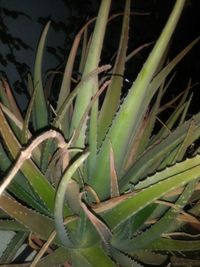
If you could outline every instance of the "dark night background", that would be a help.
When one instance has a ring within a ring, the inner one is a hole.
[[[0,51],[0,71],[2,75],[7,77],[16,93],[21,106],[26,102],[26,77],[28,70],[33,71],[35,51],[40,34],[46,22],[50,19],[53,21],[49,32],[44,60],[44,75],[48,69],[52,69],[63,63],[67,57],[70,48],[75,35],[84,23],[90,18],[94,17],[97,13],[100,1],[96,0],[34,0],[0,0],[0,36],[1,40]],[[158,37],[169,15],[175,1],[173,0],[134,0],[132,3],[132,11],[149,13],[148,15],[138,16],[132,16],[131,19],[129,45],[129,52],[141,45],[148,42],[155,41]],[[200,1],[196,0],[189,0],[187,3],[172,40],[169,55],[170,60],[187,45],[199,35],[199,19]],[[176,69],[177,73],[175,80],[168,93],[167,98],[171,98],[185,88],[190,76],[192,79],[192,85],[199,82],[200,59],[199,45],[196,45],[192,50],[179,65]],[[102,59],[102,63],[109,63],[111,57],[116,50],[119,38],[119,33],[121,29],[121,18],[116,18],[108,28]],[[153,46],[148,47],[150,48],[145,49],[135,57],[131,64],[127,65],[126,76],[130,81],[133,81]],[[193,89],[194,95],[192,109],[189,111],[194,113],[199,111],[200,87],[198,83]],[[111,14],[123,11],[124,1],[120,0],[114,0],[112,4]]]

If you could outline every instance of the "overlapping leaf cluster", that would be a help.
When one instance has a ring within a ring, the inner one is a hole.
[[[125,98],[122,99],[123,78],[127,62],[135,53],[127,54],[130,13],[130,0],[126,0],[119,45],[113,66],[107,65],[101,66],[100,62],[105,32],[109,21],[109,12],[111,0],[102,0],[92,36],[88,36],[88,28],[95,20],[89,21],[77,34],[67,61],[56,107],[52,107],[45,90],[42,75],[42,61],[46,38],[50,24],[46,25],[39,43],[35,63],[34,75],[28,77],[28,90],[31,97],[25,116],[21,115],[8,84],[5,80],[1,80],[0,134],[1,132],[0,163],[1,172],[5,174],[0,189],[0,202],[1,212],[0,229],[16,231],[16,235],[9,243],[0,260],[3,266],[10,266],[22,244],[27,243],[35,250],[39,249],[32,263],[15,264],[11,266],[54,266],[67,263],[73,266],[143,266],[147,265],[158,266],[181,266],[183,262],[195,267],[198,259],[191,259],[200,248],[199,236],[194,234],[199,228],[199,196],[200,157],[198,153],[198,146],[194,146],[192,157],[187,158],[187,152],[200,136],[200,113],[186,121],[188,109],[191,99],[190,93],[191,81],[183,93],[165,105],[161,105],[161,101],[173,79],[172,70],[200,39],[198,38],[191,43],[172,60],[164,64],[166,51],[184,5],[184,0],[177,0],[167,23],[153,49]],[[75,60],[80,46],[82,50],[79,71],[82,75],[73,89],[71,87]],[[154,127],[162,111],[172,105],[176,105],[167,121],[155,131]]]

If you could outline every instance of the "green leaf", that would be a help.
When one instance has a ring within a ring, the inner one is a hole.
[[[24,163],[21,168],[21,170],[24,175],[28,180],[30,184],[33,188],[35,192],[44,203],[47,207],[47,212],[49,211],[53,211],[54,209],[54,204],[55,190],[31,159],[27,159]],[[18,141],[10,129],[10,128],[0,108],[0,131],[5,143],[11,154],[15,160],[22,148]],[[65,208],[66,215],[71,213]]]
[[[111,0],[102,0],[100,7],[93,34],[91,42],[90,47],[84,69],[83,77],[98,67],[101,52],[105,33],[106,29],[108,15],[110,8]],[[98,88],[95,84],[97,79],[95,76],[91,81],[86,83],[81,89],[77,97],[74,109],[70,131],[71,136],[74,131],[79,123],[83,113],[88,105],[92,96]],[[85,137],[85,127],[83,127],[78,139],[75,145],[79,147],[84,147]]]
[[[4,219],[2,220],[1,218],[0,223],[0,230],[9,231],[18,231],[29,232],[29,230],[23,225],[16,221],[8,219]]]
[[[70,252],[69,251],[62,247],[55,249],[50,255],[48,255],[43,258],[37,263],[37,267],[39,267],[56,266],[60,264],[64,264],[68,259],[69,261],[70,256]],[[26,263],[19,264],[21,263],[13,264],[5,264],[2,266],[7,267],[28,267],[30,266],[30,262]]]
[[[80,204],[84,212],[96,230],[101,238],[101,239],[109,251],[110,247],[110,240],[112,236],[112,234],[110,230],[104,222],[102,221],[89,210],[84,202],[80,199]]]
[[[37,233],[40,237],[44,239],[44,240],[48,238],[54,228],[54,224],[53,220],[34,211],[20,204],[15,200],[10,197],[3,195],[2,195],[0,199],[0,203],[1,209],[2,209],[13,218],[23,225],[31,231]]]
[[[131,228],[129,232],[130,232],[128,238],[129,238],[138,230],[142,227],[143,227],[145,223],[150,216],[152,214],[156,207],[156,204],[151,204],[144,208],[140,211],[134,215],[134,217],[130,219],[130,228]]]
[[[63,101],[62,105],[60,107],[57,112],[57,114],[52,124],[54,128],[55,127],[58,128],[70,106],[73,102],[74,99],[80,92],[85,85],[93,80],[96,76],[98,74],[110,68],[110,65],[104,65],[100,67],[98,67],[90,72],[86,75],[85,76],[74,89]],[[78,128],[85,111],[84,111],[81,118],[79,123],[76,128],[76,129]],[[90,105],[90,100],[86,108]]]
[[[200,114],[196,114],[191,120],[189,120],[172,132],[166,139],[162,140],[160,140],[160,143],[153,146],[144,153],[138,160],[126,173],[119,182],[121,190],[122,191],[123,191],[129,187],[130,187],[130,183],[136,184],[137,183],[139,179],[141,179],[150,173],[151,173],[157,169],[159,165],[157,163],[158,161],[160,165],[160,159],[162,160],[163,158],[177,147],[181,145],[183,141],[186,136],[192,120],[194,120],[194,124],[196,125],[196,129],[193,132],[193,140],[195,140],[199,137],[200,131]]]
[[[25,203],[33,208],[34,208],[42,213],[47,214],[46,209],[39,199],[37,198],[37,194],[33,191],[30,185],[27,180],[21,172],[18,172],[15,178],[9,186],[8,190],[14,194],[17,198],[21,200]],[[0,169],[4,174],[11,166],[11,161],[8,157],[0,143]]]
[[[156,118],[158,111],[162,96],[163,92],[163,88],[161,88],[158,93],[158,95],[156,99],[155,103],[152,108],[152,109],[147,117],[147,123],[144,125],[146,126],[143,134],[142,134],[138,149],[137,154],[137,156],[142,154],[147,146],[149,142],[149,140],[151,136],[154,126],[155,126]]]
[[[106,93],[106,95],[102,105],[98,120],[98,142],[100,146],[100,144],[104,138],[116,112],[118,108],[119,104],[122,86],[125,66],[127,48],[128,44],[129,21],[130,17],[130,0],[126,1],[126,2],[122,27],[122,31],[121,31],[119,47],[118,47],[116,59],[115,64],[113,68],[112,73],[118,75],[115,75],[111,76],[111,83]]]
[[[1,89],[0,90],[0,97],[1,101],[3,104],[4,109],[8,110],[13,114],[15,114],[15,116],[19,122],[20,123],[24,122],[23,121],[20,111],[16,103],[12,92],[10,87],[8,83],[5,79],[1,79],[0,84]],[[20,137],[20,131],[15,122],[9,116],[9,120],[11,127],[17,136]]]
[[[151,177],[160,177],[160,181],[141,191],[127,199],[123,201],[104,214],[103,213],[103,217],[108,224],[110,228],[114,228],[118,226],[130,218],[135,214],[159,198],[163,197],[167,193],[179,187],[183,186],[191,181],[196,179],[199,177],[200,165],[200,156],[198,155],[192,159],[188,159],[181,163],[178,163],[170,168],[166,168],[163,172],[159,172]]]
[[[136,131],[140,124],[147,106],[149,105],[146,102],[144,106],[144,101],[149,103],[151,99],[150,94],[147,89],[155,73],[169,42],[178,20],[185,2],[183,0],[177,0],[175,6],[161,35],[134,83],[123,103],[112,125],[102,146],[99,154],[97,158],[97,165],[94,174],[95,179],[91,180],[91,185],[97,192],[101,199],[107,198],[109,194],[108,178],[109,174],[109,162],[108,158],[109,154],[109,147],[108,143],[111,142],[113,148],[116,161],[116,166],[118,174],[122,171],[122,167],[124,163],[125,157],[130,141],[133,142]]]
[[[86,30],[87,32],[87,27],[95,20],[93,19],[92,19],[86,23],[78,33],[75,38],[71,49],[69,55],[65,68],[62,82],[58,99],[56,113],[61,109],[61,106],[63,106],[64,102],[68,97],[70,92],[72,73],[75,59],[82,35]],[[64,132],[65,137],[67,138],[71,137],[69,135],[69,112],[68,114],[66,109],[63,115],[63,116],[63,117],[60,123],[61,123],[61,129],[65,129]]]
[[[128,267],[143,267],[143,265],[136,261],[130,256],[119,251],[120,250],[112,249],[112,254],[117,263],[121,265],[119,266]]]
[[[171,115],[170,117],[158,133],[151,139],[150,144],[152,144],[156,142],[156,140],[160,140],[165,138],[170,134],[173,127],[178,120],[181,116],[186,106],[185,102],[184,104],[183,104],[175,109],[175,110]]]
[[[191,240],[193,241],[187,240],[177,240],[164,238],[160,238],[151,243],[146,245],[145,248],[146,249],[156,250],[165,251],[179,251],[177,252],[184,251],[195,251],[200,250],[200,241],[198,240]]]
[[[48,115],[47,104],[45,98],[43,89],[42,74],[42,62],[46,38],[48,30],[49,30],[50,22],[48,22],[43,31],[41,36],[37,50],[35,62],[34,73],[34,85],[36,92],[35,99],[34,112],[35,118],[34,125],[36,130],[43,128],[48,125]]]
[[[68,247],[72,247],[76,244],[73,244],[73,240],[70,239],[70,233],[64,225],[63,214],[63,206],[65,198],[65,195],[68,184],[71,180],[72,176],[83,162],[85,161],[89,154],[87,152],[83,154],[71,165],[69,167],[63,175],[59,184],[56,195],[55,204],[54,214],[55,220],[55,225],[58,235],[58,236],[64,246]]]
[[[6,90],[5,91],[5,96],[2,98],[5,99],[5,106],[7,103],[7,107],[10,108],[10,109],[16,116],[20,121],[23,121],[23,119],[20,111],[17,105],[15,100],[14,95],[11,88],[10,88],[9,84],[5,79],[1,79],[1,82],[3,86],[2,91]],[[2,92],[1,92],[2,94],[4,93]]]
[[[120,248],[125,251],[128,249],[132,248],[132,250],[145,248],[146,244],[153,242],[156,239],[160,237],[160,235],[167,232],[172,231],[177,228],[176,227],[176,220],[175,220],[178,214],[177,210],[170,208],[156,223],[142,233],[141,233],[137,236],[131,239],[123,240],[119,240],[118,245],[118,249],[121,249]],[[189,183],[182,194],[181,195],[175,203],[175,207],[176,206],[181,209],[182,208],[187,204],[193,192],[196,185],[196,181],[192,181],[194,182]]]
[[[146,250],[137,250],[130,254],[132,255],[137,259],[142,262],[146,264],[149,264],[153,266],[160,266],[165,263],[168,257],[167,255],[164,255],[156,253],[152,251]]]
[[[72,255],[72,259],[74,259],[75,264],[72,266],[77,267],[81,267],[85,266],[90,267],[100,267],[104,266],[109,267],[116,267],[116,265],[106,254],[101,247],[100,247],[96,245],[85,249],[79,249],[73,250]]]
[[[36,89],[35,89],[32,94],[31,99],[28,106],[25,117],[23,124],[23,127],[21,135],[21,140],[22,144],[26,144],[28,140],[29,136],[28,133],[30,118],[34,103],[36,94]],[[32,82],[31,77],[28,78],[31,80],[30,83],[32,83]]]
[[[11,240],[4,251],[3,254],[0,259],[0,263],[10,263],[13,259],[15,256],[17,252],[23,244],[25,240],[26,239],[28,234],[25,232],[18,232]]]

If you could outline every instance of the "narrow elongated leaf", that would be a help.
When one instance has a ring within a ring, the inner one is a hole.
[[[0,230],[9,231],[16,231],[14,232],[18,231],[29,232],[28,228],[25,227],[25,226],[14,220],[6,219],[2,220],[0,220]]]
[[[87,74],[80,82],[76,87],[66,98],[63,102],[57,113],[57,114],[52,124],[53,126],[58,128],[63,119],[65,114],[68,110],[74,99],[80,91],[85,85],[86,84],[92,81],[96,76],[98,74],[110,68],[112,66],[108,65],[104,65],[100,67],[98,67]],[[90,102],[87,104],[90,105]],[[85,110],[82,115],[83,116]],[[80,122],[82,118],[82,117],[81,117]],[[87,110],[87,107],[86,108]]]
[[[172,164],[170,165],[177,163],[175,162],[179,162],[182,161],[185,154],[189,146],[192,144],[193,140],[193,131],[194,131],[196,126],[195,126],[193,121],[192,121],[190,126],[188,130],[188,132],[182,144],[178,150],[176,155],[173,160],[174,161],[172,161],[167,164]],[[169,157],[170,159],[172,158],[170,157]]]
[[[35,122],[35,127],[37,130],[47,126],[48,122],[48,117],[47,104],[45,98],[43,89],[42,74],[42,62],[47,33],[49,29],[50,23],[51,22],[48,22],[43,31],[37,50],[35,63],[34,72],[34,86],[36,90],[35,100],[34,111],[35,115],[35,119],[34,124]]]
[[[151,141],[150,144],[153,144],[156,140],[160,140],[163,139],[168,136],[173,127],[178,120],[181,116],[186,105],[185,103],[180,106],[172,113],[170,117],[161,129]]]
[[[176,222],[175,219],[176,218],[178,214],[176,210],[172,208],[171,208],[152,226],[144,232],[138,235],[137,237],[123,241],[122,240],[118,242],[120,247],[124,249],[125,250],[131,246],[133,250],[135,249],[144,248],[146,244],[150,243],[156,239],[160,237],[161,234],[171,230],[173,226],[174,230]],[[187,186],[183,193],[181,195],[175,203],[175,205],[179,207],[179,209],[183,208],[186,205],[190,198],[192,194],[196,184],[196,181],[194,181],[187,185]]]
[[[125,65],[126,58],[126,54],[128,43],[129,22],[130,14],[130,0],[127,0],[126,2],[122,27],[122,31],[120,37],[120,42],[114,67],[112,73],[118,75],[113,75],[111,79],[111,83],[108,89],[99,115],[98,122],[98,141],[99,145],[102,140],[103,140],[106,133],[112,121],[117,109],[119,105],[120,98],[123,80]]]
[[[65,263],[66,261],[70,259],[70,252],[64,248],[63,247],[59,247],[61,248],[58,248],[53,252],[49,255],[48,255],[43,258],[37,263],[37,267],[57,266],[57,265]],[[2,266],[7,267],[30,267],[30,262],[26,263],[19,264],[21,263],[13,264],[5,264]]]
[[[146,245],[145,248],[146,249],[156,250],[163,251],[169,250],[167,251],[180,251],[184,252],[189,251],[195,251],[200,250],[200,241],[198,240],[191,240],[193,241],[187,240],[177,240],[164,238],[160,238],[151,243]]]
[[[53,220],[40,214],[33,211],[20,204],[16,201],[10,197],[3,195],[0,198],[0,207],[13,218],[23,225],[31,231],[37,233],[41,238],[46,239],[47,239],[53,230],[54,228],[54,224]]]
[[[111,194],[110,192],[111,198],[116,197],[118,197],[120,194],[119,195],[118,179],[117,174],[115,168],[114,154],[113,151],[111,143],[110,146],[110,176],[111,180],[110,182]]]
[[[23,121],[23,119],[20,111],[16,103],[14,96],[10,87],[8,83],[5,79],[1,79],[3,86],[5,90],[5,92],[9,106],[8,106],[10,109],[16,116],[20,121]]]
[[[110,245],[109,245],[112,234],[110,230],[106,225],[104,222],[103,222],[89,210],[84,202],[83,202],[80,197],[80,204],[85,213],[90,221],[91,221],[92,225],[93,225],[100,236],[103,242],[108,249],[108,250],[110,249]]]
[[[85,120],[82,119],[87,116],[85,115],[89,112],[90,108],[92,108],[90,117],[89,136],[88,134],[89,145],[89,149],[90,155],[88,159],[88,167],[87,171],[88,179],[90,179],[93,175],[96,162],[97,150],[97,143],[98,127],[97,122],[98,118],[98,114],[99,98],[100,94],[105,90],[110,83],[110,81],[106,81],[101,87],[95,94],[93,98],[91,100],[89,104],[86,108],[85,112],[82,117],[80,123],[83,124],[84,124]],[[81,128],[77,127],[79,128],[81,132]]]
[[[14,99],[14,97],[12,93],[8,83],[3,79],[0,82],[0,98],[2,103],[1,104],[4,108],[5,110],[9,110],[11,114],[15,114],[16,120],[20,122],[19,123],[20,125],[23,121],[21,114],[17,105]],[[20,137],[20,133],[19,129],[16,124],[12,119],[13,118],[9,118],[10,125],[17,136]]]
[[[118,250],[114,249],[112,249],[112,254],[114,257],[114,258],[119,265],[120,263],[120,266],[127,267],[143,267],[143,265],[136,261],[128,255],[123,253]]]
[[[21,168],[21,170],[26,178],[27,178],[29,182],[34,189],[34,190],[45,204],[47,206],[47,210],[53,211],[54,207],[54,202],[55,190],[50,184],[31,159],[27,159],[29,160],[26,160]],[[16,138],[13,134],[0,108],[0,132],[13,158],[15,159],[22,148]],[[67,211],[66,209],[66,213],[67,215]]]
[[[33,107],[35,99],[36,93],[36,89],[35,89],[32,94],[32,96],[27,109],[25,117],[23,124],[22,134],[21,139],[22,144],[26,144],[29,138],[29,125],[31,114]]]
[[[54,216],[55,218],[55,226],[59,237],[62,243],[63,244],[67,247],[73,247],[74,245],[70,238],[70,234],[67,230],[64,225],[63,214],[63,206],[65,198],[65,193],[69,182],[72,178],[72,176],[81,164],[85,161],[89,154],[85,153],[78,158],[66,171],[63,176],[58,187],[55,202]]]
[[[152,251],[146,250],[138,250],[133,253],[130,254],[133,255],[140,261],[146,264],[149,264],[153,266],[160,266],[165,263],[168,257],[167,255],[162,255],[161,253],[159,254]]]
[[[130,183],[136,184],[138,181],[140,179],[149,173],[156,169],[155,164],[165,155],[171,151],[172,151],[178,146],[179,146],[186,136],[192,120],[194,120],[194,124],[196,125],[196,129],[193,132],[193,140],[195,140],[199,137],[200,131],[200,114],[198,114],[193,117],[193,119],[188,121],[184,124],[179,127],[173,132],[165,139],[158,144],[152,147],[143,154],[138,160],[127,172],[122,178],[119,182],[121,190],[125,190],[128,186],[129,188],[131,186],[127,184]]]
[[[87,32],[87,29],[90,24],[93,23],[96,18],[93,19],[89,20],[81,29],[76,36],[73,43],[65,68],[62,82],[61,86],[58,100],[57,105],[56,114],[63,104],[65,100],[69,96],[71,84],[72,74],[75,58],[77,54],[77,50],[79,46],[83,32],[85,38],[85,32]],[[61,128],[65,130],[64,131],[65,138],[69,138],[70,117],[66,110],[64,115],[63,113],[63,117],[61,121]],[[84,52],[85,43],[83,40],[84,44],[83,45],[82,56]],[[78,70],[82,73],[83,71],[82,69]],[[81,61],[82,63],[82,58]]]
[[[154,75],[165,51],[178,20],[182,10],[185,1],[177,0],[175,6],[161,35],[143,67],[122,105],[118,114],[114,121],[102,146],[99,155],[97,159],[97,165],[96,170],[94,174],[95,179],[91,180],[91,184],[98,193],[101,198],[108,198],[108,190],[109,162],[108,158],[109,154],[109,149],[108,142],[111,141],[115,155],[117,170],[119,173],[124,161],[124,157],[126,154],[127,147],[131,139],[132,142],[137,129],[139,127],[142,118],[146,109],[146,104],[144,108],[144,101],[149,94],[146,90]],[[148,97],[148,103],[151,99],[151,97]]]
[[[95,26],[94,32],[90,46],[83,74],[83,77],[93,70],[97,68],[99,63],[101,50],[102,50],[103,41],[106,28],[108,15],[110,7],[111,0],[102,0]],[[71,135],[79,123],[83,113],[88,105],[92,96],[98,88],[95,84],[97,78],[95,76],[91,81],[86,83],[81,89],[77,97],[74,110],[70,131]],[[80,147],[84,147],[85,137],[85,128],[84,126],[77,141],[76,146]]]
[[[191,259],[189,258],[187,259],[183,257],[183,258],[178,257],[174,256],[173,255],[170,259],[171,263],[172,261],[173,266],[176,266],[179,267],[177,266],[186,267],[190,266],[195,267],[195,266],[198,267],[199,265],[199,259]]]
[[[130,226],[129,235],[125,237],[127,238],[131,238],[129,237],[134,235],[139,229],[144,227],[145,223],[152,214],[154,211],[156,207],[156,204],[152,204],[150,205],[149,205],[134,215],[134,217],[130,219]]]
[[[18,232],[12,239],[7,246],[6,249],[3,253],[3,254],[0,259],[0,263],[10,263],[12,261],[20,247],[22,246],[24,242],[27,237],[28,234],[25,232]]]
[[[96,245],[85,249],[79,249],[73,250],[72,255],[72,259],[76,262],[74,266],[77,267],[87,266],[88,267],[100,267],[104,266],[109,267],[116,267],[116,265],[106,254],[102,249],[102,248]]]
[[[37,195],[32,189],[26,178],[25,178],[21,172],[18,172],[15,178],[9,186],[8,190],[18,198],[31,207],[36,209],[42,213],[46,214],[46,209],[39,199],[38,200]],[[0,170],[4,173],[11,167],[12,163],[7,154],[4,150],[2,146],[0,144]]]
[[[159,182],[158,182],[127,199],[116,206],[103,215],[103,217],[106,221],[110,227],[116,227],[130,218],[139,211],[155,201],[156,199],[160,198],[166,194],[166,193],[186,184],[193,180],[197,179],[199,177],[200,165],[200,157],[198,154],[196,157],[187,160],[181,163],[179,163],[156,174],[152,177],[160,176],[158,177],[165,179]]]
[[[18,119],[15,115],[15,114],[11,112],[8,108],[1,103],[0,102],[0,106],[4,114],[17,126],[20,131],[20,135],[23,128],[23,122]],[[28,136],[30,139],[31,135],[31,134],[28,130]]]
[[[42,199],[43,199],[46,204],[50,201],[53,205],[53,201],[52,198],[54,194],[54,191],[39,170],[31,160],[27,160],[29,161],[25,162],[22,168],[22,171],[27,178],[30,183],[41,198]],[[19,143],[13,134],[7,122],[6,121],[4,116],[1,110],[0,111],[0,131],[9,150],[11,154],[14,159],[17,157],[21,147]],[[48,197],[49,201],[47,199]]]

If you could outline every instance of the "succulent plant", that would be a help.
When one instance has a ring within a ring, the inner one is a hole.
[[[119,46],[113,65],[99,65],[108,20],[111,0],[102,0],[92,36],[88,38],[87,29],[95,20],[89,20],[76,36],[66,64],[56,106],[52,107],[43,85],[42,72],[42,61],[46,38],[50,24],[46,25],[39,42],[35,63],[34,75],[28,77],[28,91],[31,97],[24,118],[16,103],[7,80],[1,79],[0,130],[1,135],[0,158],[0,167],[2,175],[2,182],[0,188],[0,229],[4,231],[13,230],[15,234],[2,255],[0,261],[3,266],[82,266],[87,267],[110,266],[197,266],[199,258],[197,253],[200,249],[199,236],[194,233],[199,230],[199,194],[200,158],[196,142],[200,135],[200,113],[188,118],[187,115],[191,97],[190,93],[191,81],[183,92],[168,103],[160,104],[174,77],[171,73],[175,67],[200,39],[195,39],[171,61],[166,61],[166,53],[170,40],[183,9],[185,0],[177,0],[166,24],[153,49],[127,94],[122,94],[123,81],[126,64],[137,51],[127,55],[130,9],[130,0],[126,0]],[[37,252],[32,262],[16,263],[16,256],[24,243]],[[72,89],[74,63],[80,46],[82,50],[79,72],[83,74]],[[174,103],[175,107],[166,121],[162,123],[158,115]],[[155,128],[157,120],[161,122],[159,127]],[[189,155],[188,151],[193,145],[193,150]]]

